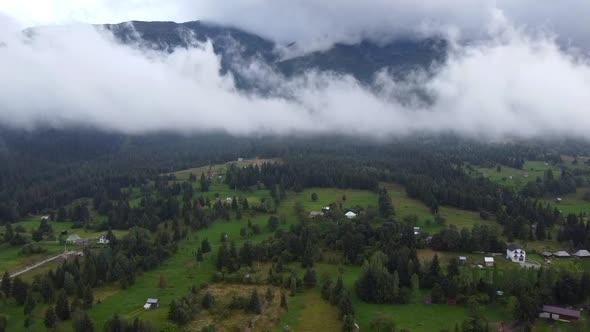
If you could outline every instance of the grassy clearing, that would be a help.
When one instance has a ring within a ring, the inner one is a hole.
[[[324,207],[332,203],[342,204],[343,209],[356,207],[357,206],[365,207],[377,205],[377,194],[373,192],[364,190],[327,188],[309,188],[300,193],[290,194],[287,200],[282,204],[293,208],[295,200],[301,202],[306,211],[320,211]],[[311,198],[312,193],[316,193],[318,195],[318,199],[314,202]],[[346,199],[342,200],[344,196]]]
[[[439,225],[434,222],[434,216],[426,205],[422,202],[408,197],[404,187],[397,184],[384,184],[392,199],[396,214],[399,220],[403,220],[407,216],[415,215],[418,219],[418,224],[422,229],[431,233],[437,233],[444,229],[445,225]],[[469,228],[477,224],[482,224],[495,225],[495,221],[491,220],[485,221],[480,218],[479,213],[445,206],[439,207],[439,214],[446,219],[446,225],[454,225],[459,229],[466,227]]]
[[[98,289],[97,294],[103,298],[102,303],[95,306],[88,312],[100,327],[116,312],[128,317],[140,317],[152,322],[156,327],[166,320],[169,303],[173,300],[185,294],[192,285],[199,285],[209,282],[215,271],[215,255],[220,244],[220,234],[225,233],[240,246],[246,239],[241,238],[239,234],[240,228],[246,225],[247,217],[240,221],[234,220],[230,222],[219,221],[214,223],[208,228],[192,234],[187,239],[180,242],[178,252],[155,270],[149,271],[138,277],[134,285],[125,290],[114,289],[112,285],[104,289]],[[213,252],[209,254],[201,264],[197,263],[195,257],[196,252],[201,242],[204,238],[208,238],[212,245]],[[258,236],[248,239],[253,242],[259,241],[272,235],[265,227],[268,216],[260,215],[250,219],[253,223],[261,225],[264,232]],[[158,310],[144,311],[142,307],[148,297],[155,297],[160,299],[162,305]],[[164,289],[157,288],[161,274],[167,277],[169,286]],[[288,225],[281,225],[282,228]]]
[[[590,214],[590,202],[583,199],[585,193],[590,192],[590,187],[583,187],[577,189],[576,193],[569,194],[560,196],[561,202],[556,202],[556,197],[547,197],[541,200],[544,202],[552,205],[556,208],[560,210],[564,214]]]
[[[560,166],[556,165],[546,164],[542,161],[526,161],[524,164],[523,169],[518,169],[502,165],[499,173],[496,167],[479,167],[471,166],[467,168],[467,172],[475,176],[483,176],[491,180],[491,181],[512,189],[518,190],[525,186],[529,181],[535,181],[537,177],[542,178],[544,177],[544,172],[549,169],[553,171],[555,177],[560,177]]]
[[[215,298],[215,303],[213,307],[208,310],[200,311],[198,319],[190,323],[185,327],[184,331],[200,331],[205,327],[209,325],[214,325],[219,331],[241,331],[252,322],[255,330],[266,331],[273,330],[284,310],[280,308],[280,299],[281,289],[275,287],[271,287],[274,296],[271,303],[265,303],[263,307],[263,313],[259,315],[248,313],[241,309],[233,310],[227,309],[233,296],[240,296],[248,299],[253,290],[257,289],[260,297],[263,298],[267,287],[251,285],[241,285],[225,284],[223,283],[210,285],[205,289],[201,290],[200,295],[201,296],[208,292]]]
[[[6,244],[0,245],[0,271],[4,272],[5,271],[14,272],[20,269],[63,251],[63,246],[52,243],[43,243],[42,246],[48,250],[47,252],[25,256],[20,253],[21,247],[13,247]]]
[[[287,325],[293,331],[340,331],[342,328],[342,323],[339,318],[339,314],[338,309],[322,299],[318,289],[306,290],[303,294],[299,294],[294,297],[288,297],[288,302],[289,310],[282,316],[280,321],[276,326],[276,332],[283,331]]]
[[[265,163],[280,162],[282,161],[278,158],[262,159],[257,158],[253,159],[245,159],[241,161],[233,161],[222,164],[213,165],[209,165],[182,170],[172,173],[176,176],[177,180],[187,181],[191,173],[198,177],[203,173],[206,173],[210,171],[217,174],[224,173],[230,165],[234,165],[238,167],[244,167],[254,165],[261,165]]]

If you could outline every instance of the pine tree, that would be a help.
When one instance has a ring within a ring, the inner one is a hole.
[[[281,292],[281,296],[280,307],[288,311],[288,305],[285,293],[283,292]]]
[[[249,300],[248,307],[248,311],[258,314],[262,314],[262,308],[259,296],[257,289],[255,289],[252,293]]]
[[[94,325],[92,321],[88,315],[85,311],[78,310],[73,314],[72,321],[72,325],[73,327],[75,332],[93,332],[94,330]]]
[[[208,309],[212,308],[215,302],[215,298],[214,297],[211,293],[207,292],[204,296],[202,300],[201,304],[204,309]]]
[[[203,262],[204,259],[203,254],[201,249],[199,248],[197,252],[196,257],[197,262]]]
[[[28,285],[17,276],[13,279],[12,284],[13,282],[12,289],[12,295],[18,305],[23,305],[25,302],[27,298],[28,292]]]
[[[55,312],[57,316],[60,320],[67,320],[69,319],[71,315],[70,306],[66,293],[62,291],[58,296],[55,307]]]
[[[83,296],[83,307],[86,309],[88,309],[92,307],[94,301],[94,297],[93,290],[90,286],[86,286],[84,289]]]
[[[24,310],[24,315],[26,316],[32,313],[35,307],[36,303],[31,293],[29,291],[29,294],[27,296],[23,310]]]
[[[316,274],[315,270],[309,269],[305,272],[303,279],[304,285],[309,288],[311,288],[315,287],[317,280]]]
[[[56,326],[57,322],[57,317],[54,310],[53,306],[50,305],[45,312],[44,324],[45,326],[48,330],[52,330]]]
[[[211,250],[211,246],[208,240],[209,239],[204,239],[201,243],[201,250],[203,254],[206,254],[210,252]]]
[[[204,173],[202,173],[200,178],[200,182],[201,192],[208,192],[209,190],[209,185],[210,185],[209,181],[206,177]]]
[[[10,275],[7,270],[2,277],[2,283],[1,281],[0,287],[5,296],[9,296],[11,293],[11,282]]]
[[[353,332],[355,329],[355,323],[354,318],[352,315],[348,315],[344,317],[344,321],[343,330],[345,332]]]
[[[273,301],[274,295],[272,289],[269,287],[268,287],[265,294],[265,299],[268,304],[271,304]]]

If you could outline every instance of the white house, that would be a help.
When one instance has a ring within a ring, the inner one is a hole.
[[[98,238],[97,243],[102,244],[108,244],[110,241],[107,237],[106,235],[103,235]]]
[[[349,219],[353,219],[357,217],[357,214],[351,211],[348,212],[344,215]]]
[[[67,239],[66,240],[67,243],[77,243],[82,240],[82,238],[76,234],[72,234],[74,235],[69,235]]]
[[[507,247],[506,252],[506,258],[509,259],[514,262],[525,262],[526,260],[526,252],[524,249],[513,244],[511,244]]]
[[[324,213],[319,211],[311,211],[309,215],[310,220],[311,219],[321,217],[325,214]]]
[[[581,249],[574,253],[573,256],[580,258],[586,258],[590,257],[590,253],[589,251],[585,249]]]
[[[159,305],[159,300],[155,298],[148,298],[145,304],[144,305],[144,309],[147,310],[156,309],[154,308],[159,308],[160,304]]]
[[[567,252],[562,250],[563,251],[558,251],[554,253],[553,254],[554,257],[559,258],[565,258],[572,257]]]
[[[484,257],[484,260],[485,266],[493,266],[494,264],[494,258],[492,257]]]

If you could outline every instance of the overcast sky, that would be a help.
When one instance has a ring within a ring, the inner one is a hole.
[[[96,23],[115,23],[132,20],[167,20],[178,21],[205,20],[234,25],[282,42],[299,41],[306,44],[326,45],[338,41],[352,41],[361,37],[374,38],[386,38],[401,34],[417,34],[446,32],[463,38],[477,38],[487,34],[495,12],[499,12],[515,25],[533,30],[540,29],[554,33],[565,41],[572,41],[581,45],[590,46],[590,32],[588,20],[590,16],[590,1],[583,0],[357,0],[139,0],[0,0],[0,10],[27,25],[41,25],[57,23],[85,22]]]
[[[590,68],[585,45],[590,45],[588,22],[590,1],[498,0],[368,0],[364,1],[282,0],[191,1],[187,0],[116,1],[112,0],[0,0],[0,64],[0,122],[20,127],[33,128],[39,124],[56,126],[87,124],[107,129],[133,133],[158,130],[196,131],[221,130],[240,135],[259,133],[345,133],[383,137],[415,133],[451,131],[478,138],[579,136],[590,139]],[[355,42],[362,38],[384,40],[401,36],[440,34],[471,41],[467,44],[458,44],[450,54],[448,63],[433,77],[425,78],[418,74],[412,82],[398,82],[384,73],[376,79],[377,92],[358,83],[353,78],[311,72],[289,80],[258,63],[249,64],[242,69],[288,93],[291,99],[248,96],[237,92],[231,76],[219,76],[219,61],[208,44],[192,49],[178,49],[170,54],[144,50],[116,43],[111,35],[80,24],[42,28],[34,40],[25,40],[19,30],[24,26],[72,23],[100,23],[133,20],[183,20],[203,19],[238,26],[279,41],[297,41],[313,48],[325,48],[335,42]],[[417,85],[437,97],[431,106],[401,104],[388,96],[404,94]],[[582,48],[582,52],[571,49],[570,45]]]

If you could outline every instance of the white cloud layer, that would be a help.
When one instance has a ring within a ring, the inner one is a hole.
[[[102,23],[115,23],[132,20],[159,20],[188,21],[202,19],[236,26],[281,42],[297,41],[298,45],[306,49],[325,48],[335,42],[355,42],[362,38],[381,40],[405,35],[442,33],[456,37],[469,39],[487,37],[496,12],[500,13],[516,26],[534,30],[543,30],[556,34],[564,44],[573,43],[590,49],[590,34],[588,30],[588,18],[590,14],[590,1],[578,0],[363,0],[197,0],[0,0],[0,10],[30,25],[79,22]]]
[[[380,137],[428,133],[453,132],[474,138],[495,139],[507,137],[578,137],[590,139],[590,64],[586,57],[563,51],[554,38],[541,34],[530,34],[527,29],[515,29],[501,12],[493,10],[489,26],[493,28],[486,39],[453,50],[448,61],[434,77],[425,78],[418,74],[412,82],[397,82],[383,72],[372,89],[362,86],[351,77],[314,73],[288,80],[258,64],[243,68],[252,75],[268,81],[289,98],[249,96],[237,91],[231,77],[219,76],[220,63],[209,45],[165,54],[118,44],[110,34],[85,25],[72,25],[42,28],[32,40],[23,36],[10,20],[0,17],[0,123],[29,128],[39,125],[91,125],[105,129],[131,133],[164,130],[187,132],[223,130],[236,135],[334,133]],[[399,103],[392,95],[402,95],[417,86],[436,97],[431,105]]]

